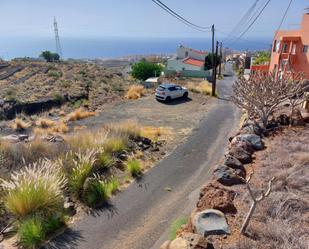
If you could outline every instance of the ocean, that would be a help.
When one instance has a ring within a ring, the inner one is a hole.
[[[162,54],[168,54],[175,53],[176,49],[180,44],[201,50],[211,50],[211,39],[208,37],[204,39],[202,38],[117,38],[111,38],[98,38],[94,39],[74,38],[60,38],[64,58],[84,59],[107,58],[118,58],[126,56],[135,55]],[[46,50],[55,51],[55,42],[52,36],[50,39],[44,38],[0,38],[0,57],[7,60],[18,57],[37,57],[42,51]],[[242,51],[247,50],[260,50],[269,49],[272,40],[265,40],[250,39],[252,40],[240,41],[233,46],[233,49]]]

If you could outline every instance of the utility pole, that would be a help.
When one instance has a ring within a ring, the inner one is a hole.
[[[215,96],[216,90],[216,72],[215,67],[216,69],[215,60],[215,50],[214,45],[215,47],[214,41],[215,31],[215,27],[213,23],[211,30],[212,30],[212,96]]]
[[[219,71],[219,76],[221,76],[222,61],[222,42],[220,42],[220,55],[219,53],[220,58]]]

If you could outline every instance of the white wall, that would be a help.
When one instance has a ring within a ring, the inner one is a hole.
[[[185,70],[196,70],[201,71],[199,70],[204,70],[203,66],[201,66],[201,67],[188,64],[183,63],[182,60],[170,59],[167,64],[167,69],[170,70],[177,71],[177,72]]]
[[[199,60],[204,61],[206,56],[205,54],[199,54],[193,51],[192,49],[181,46],[177,48],[177,56],[179,59],[183,59],[187,57],[188,57]],[[186,53],[187,51],[188,55],[186,57]]]

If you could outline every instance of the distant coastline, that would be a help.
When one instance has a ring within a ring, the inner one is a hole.
[[[208,38],[202,39],[204,38],[102,38],[90,39],[68,38],[62,38],[61,41],[64,57],[64,58],[83,59],[117,59],[126,58],[143,55],[169,55],[175,53],[177,46],[181,44],[202,50],[209,50],[211,46],[211,40]],[[20,38],[16,39],[2,38],[0,40],[0,57],[7,60],[18,57],[37,57],[41,51],[46,50],[54,51],[55,45],[53,37],[49,39],[45,38]],[[251,51],[269,49],[272,40],[259,40],[253,39],[251,40],[241,41],[235,46],[235,50],[243,51],[247,49]]]

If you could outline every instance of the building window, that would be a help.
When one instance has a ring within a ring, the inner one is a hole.
[[[274,40],[273,47],[273,52],[277,52],[276,51],[277,40]]]
[[[185,53],[185,57],[188,57],[188,53],[189,54],[187,50]]]
[[[304,45],[303,48],[303,52],[306,53],[308,52],[308,45]]]
[[[280,41],[276,41],[275,48],[275,52],[279,52],[280,45]]]
[[[285,53],[289,52],[288,51],[288,44],[286,43],[284,43],[282,48],[282,52]]]
[[[295,55],[296,53],[296,44],[293,44],[292,49],[292,54]]]

